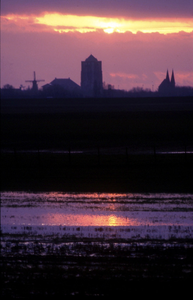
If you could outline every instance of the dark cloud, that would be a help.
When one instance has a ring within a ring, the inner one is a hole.
[[[39,14],[46,11],[49,12],[58,12],[66,14],[86,15],[107,16],[117,17],[140,18],[191,18],[193,17],[193,1],[191,0],[120,0],[32,0],[1,0],[1,14],[3,15],[12,13],[31,14]]]

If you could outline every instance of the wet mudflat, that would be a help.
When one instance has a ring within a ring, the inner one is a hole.
[[[3,287],[2,294],[4,298],[27,298],[35,298],[38,294],[43,297],[70,296],[98,296],[125,295],[129,289],[138,289],[140,284],[152,285],[167,283],[171,285],[177,283],[185,285],[192,283],[193,273],[193,194],[167,194],[161,193],[139,194],[75,193],[49,192],[45,193],[19,192],[3,192],[1,196],[2,204],[1,218],[2,222],[1,259]]]

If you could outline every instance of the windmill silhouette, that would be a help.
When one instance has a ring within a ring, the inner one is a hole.
[[[38,91],[38,87],[37,82],[46,81],[41,79],[42,80],[36,80],[36,74],[34,70],[34,80],[27,80],[24,82],[32,82],[33,86],[32,84],[32,91],[37,92]]]

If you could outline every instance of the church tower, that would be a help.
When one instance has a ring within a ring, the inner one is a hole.
[[[86,60],[81,62],[81,86],[83,93],[86,97],[100,97],[102,94],[103,89],[102,80],[102,62],[97,60],[93,55],[90,55]]]
[[[171,80],[170,82],[169,73],[167,69],[166,77],[161,83],[158,88],[158,92],[163,95],[168,96],[172,96],[170,95],[174,94],[175,88],[175,83],[174,72],[172,69],[172,73]]]

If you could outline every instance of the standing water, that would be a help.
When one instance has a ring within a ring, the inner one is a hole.
[[[1,192],[1,229],[3,234],[17,234],[21,233],[50,235],[50,234],[66,236],[73,235],[79,237],[111,237],[132,239],[145,238],[150,238],[169,239],[174,237],[179,238],[193,238],[193,194],[128,194],[92,193],[62,193],[58,192],[42,193],[20,192]]]

